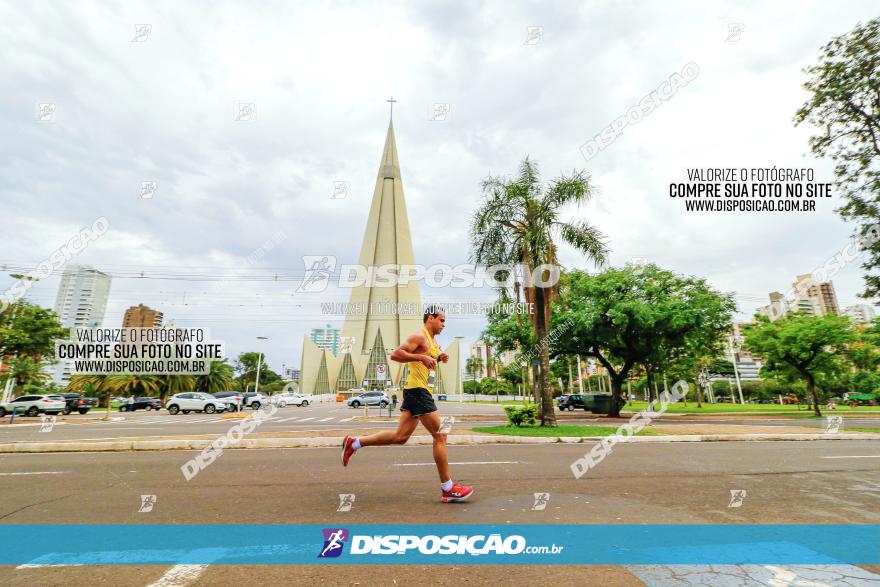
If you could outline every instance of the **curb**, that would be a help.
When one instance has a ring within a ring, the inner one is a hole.
[[[101,452],[184,450],[201,450],[209,447],[217,440],[193,439],[165,439],[161,440],[91,441],[37,442],[9,443],[0,444],[0,453]],[[837,433],[833,434],[747,434],[683,435],[624,437],[620,442],[633,443],[767,441],[875,440],[880,440],[880,434],[870,433]],[[448,445],[504,444],[573,444],[598,442],[612,436],[596,437],[540,437],[489,435],[458,435],[448,437]],[[298,438],[271,438],[243,439],[223,449],[296,448],[306,448],[339,447],[341,437],[302,437]],[[413,436],[408,445],[429,445],[434,441],[428,436]]]

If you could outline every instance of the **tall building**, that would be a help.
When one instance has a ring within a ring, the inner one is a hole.
[[[128,308],[125,313],[122,326],[125,328],[156,328],[162,326],[163,318],[163,314],[142,304]]]
[[[331,327],[328,323],[324,328],[311,329],[310,338],[317,348],[330,350],[334,357],[338,354],[340,339],[340,329]]]
[[[111,282],[110,276],[89,266],[74,265],[65,269],[61,278],[54,309],[58,313],[62,326],[72,328],[100,328],[103,323]],[[73,364],[69,361],[62,361],[54,366],[53,379],[57,385],[66,385],[69,380]]]
[[[364,312],[347,314],[342,330],[339,355],[333,356],[328,350],[319,348],[307,335],[304,341],[301,365],[301,390],[306,393],[346,392],[353,388],[382,389],[401,385],[407,373],[407,366],[390,360],[390,354],[406,337],[422,328],[422,307],[418,280],[413,279],[386,287],[362,286],[350,290],[349,307],[365,308]],[[415,261],[393,124],[389,123],[358,261],[359,266],[371,269],[385,265],[415,265]],[[459,389],[458,341],[449,341],[444,337],[436,342],[449,356],[449,362],[438,364],[434,392]]]
[[[847,316],[851,318],[853,322],[858,323],[870,322],[876,315],[874,308],[872,306],[865,304],[858,304],[856,305],[852,305],[845,308],[843,313]]]
[[[820,309],[820,315],[840,315],[839,307],[835,291],[832,282],[815,283],[811,274],[799,275],[793,286],[794,286],[796,291],[799,284],[806,281],[811,283],[806,289],[806,297],[817,301]]]
[[[763,361],[759,357],[755,357],[741,346],[744,339],[742,328],[747,324],[734,322],[732,325],[732,337],[725,346],[725,359],[735,364],[741,381],[755,381],[760,380],[759,372],[763,365]]]
[[[832,282],[816,283],[811,274],[797,276],[788,298],[780,292],[773,292],[769,294],[770,303],[757,309],[758,314],[767,316],[772,320],[778,319],[789,313],[800,312],[809,316],[837,315],[840,313],[836,295]]]

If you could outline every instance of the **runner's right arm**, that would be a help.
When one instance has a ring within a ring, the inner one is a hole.
[[[391,360],[402,363],[411,362],[421,362],[429,369],[435,367],[437,361],[429,356],[424,354],[416,353],[419,348],[426,346],[426,337],[421,333],[414,333],[407,338],[390,356]]]

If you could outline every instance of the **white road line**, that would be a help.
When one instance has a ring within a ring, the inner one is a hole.
[[[450,462],[449,465],[476,465],[499,464],[524,464],[524,462],[518,461],[477,461],[473,462]],[[407,463],[395,464],[395,466],[435,466],[434,461],[429,463]]]
[[[305,422],[310,420],[314,420],[317,418],[315,417],[308,417],[310,418],[306,418],[302,420],[301,421],[301,422]]]
[[[852,455],[848,456],[824,456],[820,458],[829,459],[853,458],[880,458],[880,455]]]
[[[84,566],[84,564],[23,564],[15,567],[16,570],[25,569],[31,569],[51,567],[57,567],[80,566]]]
[[[279,422],[279,423],[292,421],[295,420],[299,419],[299,417],[292,417],[290,418],[285,418],[277,421]]]
[[[57,474],[62,474],[65,472],[53,471],[47,471],[43,472],[0,472],[0,476],[11,476],[30,475],[34,475]]]
[[[348,418],[340,420],[340,422],[348,422],[354,420],[355,417],[351,417],[349,418]]]
[[[196,580],[206,570],[209,565],[205,564],[198,565],[186,564],[176,565],[170,569],[158,580],[146,587],[182,587]]]
[[[320,419],[322,420],[317,420],[316,423],[329,421],[335,419],[332,417],[327,417],[329,418]]]

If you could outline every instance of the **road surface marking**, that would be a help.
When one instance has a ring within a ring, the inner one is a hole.
[[[0,473],[0,476],[10,476],[29,475],[33,475],[56,474],[62,474],[65,472],[51,471],[46,471],[44,472],[4,472]]]
[[[355,417],[352,417],[348,418],[340,420],[340,422],[347,422],[351,421],[355,419]]]
[[[332,417],[327,417],[329,418],[320,419],[322,420],[317,420],[316,423],[320,422],[324,422],[335,419]]]
[[[50,567],[56,567],[79,566],[84,566],[84,564],[23,564],[15,567],[16,570],[25,569],[32,569]]]
[[[299,419],[299,417],[290,417],[292,418],[287,418],[279,420],[278,421],[279,423],[291,421]]]
[[[305,422],[310,420],[314,420],[317,418],[315,417],[308,417],[310,418],[305,418],[300,422]]]
[[[198,565],[190,564],[182,564],[174,566],[170,569],[157,581],[147,586],[150,587],[182,587],[194,581],[206,570],[209,565],[205,564]]]
[[[522,464],[525,462],[517,461],[476,461],[472,462],[450,462],[449,465],[476,465],[499,464]],[[429,463],[405,463],[395,464],[395,466],[435,466],[434,461]]]
[[[848,456],[824,456],[820,458],[829,459],[852,458],[880,458],[880,455],[852,455]]]

